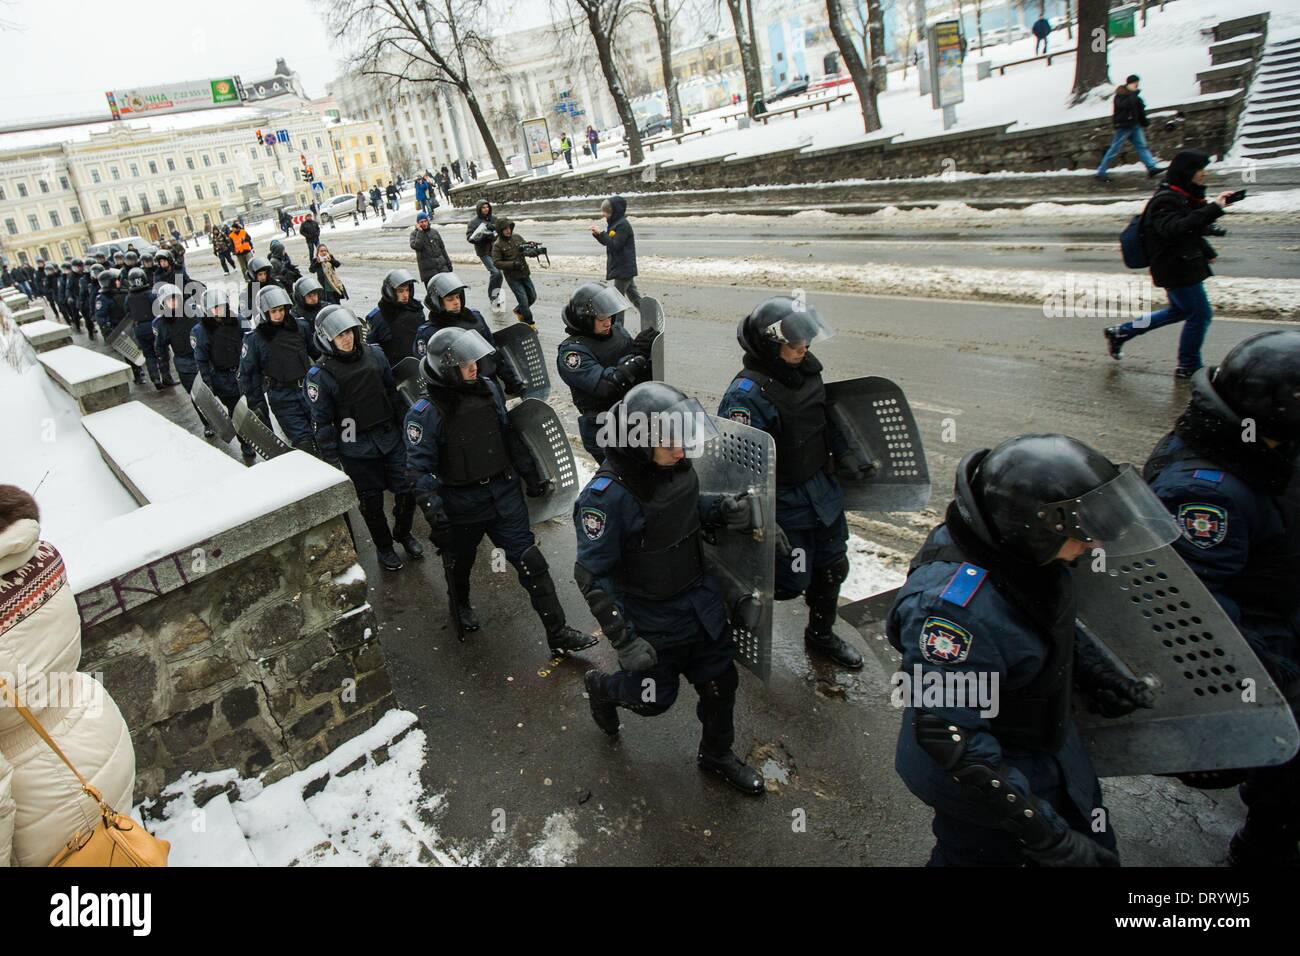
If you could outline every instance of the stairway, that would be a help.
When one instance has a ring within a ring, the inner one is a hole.
[[[1243,160],[1259,160],[1300,154],[1300,36],[1268,44],[1261,59],[1245,108],[1238,125],[1238,147]]]

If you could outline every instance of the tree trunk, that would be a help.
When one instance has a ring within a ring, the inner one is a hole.
[[[840,0],[826,0],[826,7],[830,27],[841,56],[851,77],[860,102],[865,131],[871,133],[882,128],[877,104],[875,84],[853,41],[853,36],[844,24]]]
[[[655,25],[659,47],[661,64],[673,135],[681,135],[684,131],[684,126],[678,84],[672,69],[673,50],[672,43],[672,21],[671,0],[650,0],[650,7]]]
[[[592,6],[586,10],[588,22],[605,80],[624,129],[624,137],[628,147],[630,165],[639,165],[645,160],[640,135],[628,97],[621,83],[613,57],[610,37],[606,35],[599,18],[599,6]]]
[[[1078,0],[1079,22],[1075,76],[1072,91],[1072,101],[1078,103],[1093,89],[1109,82],[1107,40],[1108,0]]]
[[[725,0],[732,20],[741,61],[742,72],[746,88],[747,111],[751,117],[755,115],[755,108],[763,99],[762,93],[763,89],[761,74],[756,61],[756,51],[751,42],[751,36],[744,21],[744,0]]]
[[[880,0],[866,0],[867,30],[872,81],[877,95],[887,89],[888,81],[888,68],[885,41],[884,19]]]
[[[1072,0],[1066,0],[1065,7],[1065,15],[1067,34],[1067,38],[1074,39]]]
[[[975,12],[977,32],[977,49],[981,55],[984,49],[982,27],[982,0],[976,0],[976,8]]]
[[[1141,4],[1140,8],[1141,14],[1141,23],[1144,28],[1147,24],[1148,12],[1148,0],[1141,0]]]
[[[509,178],[509,173],[505,162],[486,119],[471,88],[466,84],[461,89],[489,156],[499,180],[505,180]]]

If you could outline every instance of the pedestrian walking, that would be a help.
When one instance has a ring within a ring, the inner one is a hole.
[[[307,243],[307,260],[311,261],[315,258],[316,250],[320,240],[320,226],[309,212],[299,228],[300,233]]]
[[[1048,39],[1053,29],[1049,20],[1045,16],[1041,16],[1032,26],[1031,30],[1036,39],[1035,48],[1035,55],[1039,55],[1040,45],[1042,54],[1048,53]]]
[[[513,311],[519,320],[530,325],[536,324],[530,308],[536,301],[537,294],[530,276],[530,271],[524,251],[524,241],[514,234],[514,222],[504,217],[499,222],[499,234],[493,245],[492,256],[494,262],[500,270],[516,298],[517,304]]]
[[[322,243],[317,247],[315,257],[311,260],[310,270],[322,287],[323,297],[328,304],[336,304],[348,298],[346,287],[338,276],[336,271],[342,264],[332,255],[327,246]]]
[[[497,223],[493,217],[491,203],[481,199],[476,208],[475,215],[468,221],[466,234],[468,240],[474,247],[476,254],[489,273],[488,296],[494,308],[499,310],[503,309],[500,290],[504,278],[502,273],[494,264],[491,253],[498,231]]]
[[[444,243],[440,235],[432,226],[429,215],[422,210],[417,214],[415,227],[409,235],[409,247],[416,252],[418,270],[421,282],[427,287],[433,276],[439,273],[452,271],[452,265]]]
[[[242,276],[246,281],[249,277],[248,266],[249,257],[254,247],[252,241],[242,223],[237,219],[233,224],[228,234],[234,256],[238,262]]]
[[[566,131],[561,135],[559,147],[569,169],[573,169],[572,154],[572,143]]]
[[[635,283],[637,268],[634,232],[626,216],[627,200],[620,196],[614,196],[602,202],[601,213],[605,221],[604,225],[592,224],[591,231],[593,237],[606,248],[606,280],[612,280],[617,290],[621,293],[640,310],[641,294]]]
[[[598,158],[598,142],[599,136],[592,126],[588,125],[586,132],[586,140],[593,159]]]
[[[356,194],[356,208],[363,221],[368,219],[367,204],[367,199],[364,191],[359,189]]]
[[[1223,214],[1233,194],[1225,191],[1209,202],[1205,197],[1205,174],[1211,157],[1200,150],[1184,150],[1177,154],[1141,216],[1143,238],[1153,284],[1166,290],[1169,307],[1103,330],[1111,358],[1121,359],[1124,343],[1151,330],[1182,322],[1175,375],[1182,379],[1190,378],[1202,365],[1201,347],[1213,314],[1203,285],[1218,254],[1205,238],[1208,229]]]
[[[1147,145],[1144,130],[1149,124],[1144,103],[1139,93],[1140,78],[1136,74],[1127,76],[1126,83],[1116,88],[1113,104],[1113,121],[1115,132],[1112,140],[1102,159],[1097,171],[1097,178],[1103,182],[1111,182],[1106,172],[1107,167],[1119,154],[1127,141],[1131,141],[1139,159],[1147,169],[1148,177],[1154,177],[1162,171]]]

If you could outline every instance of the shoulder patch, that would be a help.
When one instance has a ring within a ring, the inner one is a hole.
[[[606,513],[598,509],[588,507],[580,510],[580,525],[587,538],[593,541],[597,540],[603,535],[606,525],[607,518]]]
[[[590,486],[594,492],[601,493],[605,491],[611,483],[612,479],[606,476],[601,476],[593,479]]]
[[[247,357],[249,346],[249,344],[246,337],[241,346],[241,358]]]
[[[564,364],[571,369],[575,369],[579,367],[581,363],[581,354],[575,351],[568,351],[563,357]]]
[[[1180,506],[1176,518],[1184,537],[1199,548],[1208,549],[1217,545],[1225,539],[1228,529],[1228,514],[1223,507],[1207,503],[1188,503]]]
[[[319,394],[319,385],[314,381],[309,381],[305,383],[305,391],[308,398],[313,404],[318,400]]]
[[[415,404],[412,408],[413,411],[418,412],[424,412],[430,405],[429,399],[421,398]]]
[[[409,442],[414,445],[418,445],[422,439],[423,431],[423,427],[421,423],[417,421],[410,421],[406,423],[406,436]]]
[[[726,413],[726,417],[735,422],[745,425],[751,424],[751,418],[749,410],[742,406],[734,406],[727,409]]]
[[[1197,480],[1208,482],[1216,485],[1222,482],[1224,476],[1224,472],[1220,470],[1198,469],[1193,472],[1192,477]]]
[[[989,573],[984,569],[969,563],[963,563],[954,574],[939,597],[943,600],[960,607],[966,607]]]
[[[755,384],[753,380],[748,378],[741,378],[738,382],[738,386],[741,391],[747,392],[752,390]]]
[[[931,615],[923,622],[919,643],[919,648],[924,659],[929,663],[942,665],[962,663],[968,657],[974,636],[967,630],[947,619]]]

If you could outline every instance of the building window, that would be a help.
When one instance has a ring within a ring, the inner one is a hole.
[[[324,162],[321,162],[321,170],[324,175],[329,175],[329,171],[328,164]]]
[[[167,204],[167,195],[165,190],[160,188],[157,191],[160,207],[165,207]]]
[[[223,151],[218,151],[218,160],[219,164],[223,165],[227,164],[227,154]]]
[[[28,197],[28,188],[26,182],[19,182],[17,185],[19,197]]]
[[[204,198],[202,189],[201,184],[196,183],[194,187],[195,195],[196,199],[201,200]]]
[[[70,189],[69,179],[65,176],[59,176],[60,188],[65,191]]]
[[[129,169],[130,173],[133,178],[139,178],[139,172],[138,165],[134,163],[129,163]]]
[[[30,230],[34,232],[40,231],[39,222],[35,214],[28,214],[27,219]]]
[[[183,188],[180,186],[176,186],[174,191],[175,197],[175,204],[182,207],[185,203],[185,198]]]
[[[158,167],[156,162],[151,159],[148,163],[149,171],[151,175],[158,175]]]
[[[129,235],[136,237],[140,236],[139,235],[139,228],[135,225],[131,225],[129,228]]]
[[[370,152],[369,155],[370,163],[373,165],[377,165],[378,162],[377,158],[377,154],[374,152]]]
[[[147,195],[141,192],[138,197],[142,212],[147,213],[151,212],[151,209]]]
[[[308,148],[308,140],[304,137],[301,141],[301,147],[302,151],[306,151]]]
[[[82,219],[80,211],[77,206],[73,206],[69,209],[72,221],[75,225],[81,223]]]
[[[194,160],[192,156],[186,156],[185,159],[187,167],[191,171],[195,169],[195,165]]]
[[[232,178],[228,178],[225,182],[227,192],[233,194],[235,191],[234,183]]]
[[[52,210],[48,213],[52,228],[61,228],[61,222],[60,217],[57,211]]]
[[[64,258],[70,258],[72,254],[71,247],[67,241],[60,243],[60,247]]]
[[[9,218],[4,221],[5,223],[6,229],[9,235],[17,235],[18,229],[15,219]]]
[[[215,181],[210,181],[209,185],[210,193],[215,197],[219,196],[219,190],[217,181],[213,180]]]
[[[47,181],[41,178],[38,182],[38,188],[42,194],[49,194],[49,187]]]
[[[169,157],[166,161],[167,167],[169,172],[173,172],[176,171],[176,166],[174,158]]]
[[[78,240],[80,251],[82,255],[88,252],[89,244],[88,239],[82,238]]]
[[[49,248],[41,246],[38,251],[39,257],[47,261],[47,262],[51,259]]]
[[[90,172],[93,184],[99,184],[101,181],[101,174],[97,168],[92,168]]]
[[[211,160],[209,154],[204,153],[201,156],[202,163],[205,168],[211,167]]]
[[[258,179],[260,187],[266,187],[267,183],[266,178],[264,173],[258,173]]]
[[[21,264],[25,266],[29,264],[29,259],[26,252],[21,251],[18,253],[18,257]]]
[[[110,230],[110,237],[115,240],[120,238],[120,232],[116,229]]]
[[[176,221],[173,219],[166,219],[166,226],[169,233],[176,230]]]
[[[366,145],[369,146],[374,145],[374,140],[373,135],[368,135],[366,138]]]
[[[101,199],[100,204],[101,214],[106,217],[111,215],[111,208],[109,202]]]
[[[255,161],[258,159],[256,147],[250,147],[249,152],[250,158]]]
[[[273,148],[269,143],[264,146],[267,158],[274,158],[274,153]]]
[[[0,186],[0,200],[6,199],[6,194],[3,186]]]
[[[322,140],[320,136],[316,136],[315,141],[317,149],[322,149],[323,145]]]
[[[121,213],[126,214],[130,214],[130,208],[129,199],[124,196],[119,198],[120,208]]]

